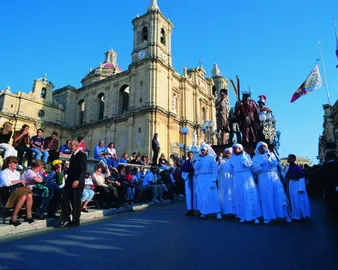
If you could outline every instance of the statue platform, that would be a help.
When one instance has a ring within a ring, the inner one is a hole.
[[[257,143],[252,143],[248,144],[242,144],[244,148],[244,151],[247,153],[252,157],[254,156],[254,151],[256,147]],[[226,148],[232,147],[233,144],[225,144],[223,145],[211,145],[212,148],[216,153],[218,156],[221,152],[222,154],[224,150]],[[268,147],[271,152],[274,152],[275,146],[272,144],[268,144]]]

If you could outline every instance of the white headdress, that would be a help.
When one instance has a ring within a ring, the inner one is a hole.
[[[268,145],[264,142],[261,141],[257,143],[256,148],[254,151],[254,152],[256,155],[261,154],[259,152],[259,148],[263,145],[267,147],[268,149]]]
[[[218,157],[217,156],[217,155],[214,150],[209,146],[211,145],[206,144],[202,144],[200,148],[201,150],[204,149],[208,151],[208,155],[212,156],[214,158]]]
[[[232,148],[237,147],[241,149],[242,152],[244,149],[243,145],[241,144],[236,143],[236,144],[233,145]]]
[[[232,148],[230,147],[226,148],[225,147],[224,152],[233,152]]]

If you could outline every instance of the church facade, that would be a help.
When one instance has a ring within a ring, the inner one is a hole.
[[[228,87],[228,81],[221,75],[216,63],[212,71],[212,77],[205,77],[206,73],[202,66],[190,69],[184,68],[183,73],[179,74],[172,66],[173,56],[171,52],[171,40],[173,25],[171,21],[164,16],[154,0],[149,6],[146,13],[133,19],[134,38],[131,62],[127,70],[123,71],[117,65],[117,53],[111,49],[105,53],[104,62],[87,74],[82,80],[82,87],[78,88],[68,86],[52,91],[54,85],[43,79],[37,80],[41,84],[38,88],[45,88],[48,99],[41,97],[37,98],[38,106],[45,108],[49,104],[51,109],[46,109],[44,117],[39,116],[39,110],[35,109],[31,118],[32,123],[38,123],[43,122],[45,129],[49,131],[56,130],[63,139],[81,136],[85,137],[85,143],[91,151],[97,145],[99,140],[104,140],[107,145],[110,141],[115,143],[118,154],[135,152],[139,152],[143,155],[152,155],[151,142],[154,133],[159,133],[158,139],[161,147],[160,152],[169,155],[173,153],[181,154],[179,145],[184,143],[184,138],[180,131],[182,127],[187,127],[189,131],[187,135],[187,145],[192,145],[194,133],[196,133],[198,143],[204,142],[204,137],[201,131],[201,125],[208,120],[215,121],[215,99],[220,90]],[[31,114],[29,109],[21,107],[21,111],[26,115]],[[5,116],[1,111],[1,122],[4,122]],[[7,119],[11,120],[9,113]]]

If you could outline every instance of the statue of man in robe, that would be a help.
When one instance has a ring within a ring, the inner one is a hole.
[[[226,141],[227,135],[230,131],[229,122],[229,113],[230,109],[228,97],[228,90],[226,89],[221,89],[219,94],[215,102],[216,112],[216,127],[218,132],[221,131],[220,138],[220,144],[226,144]]]
[[[237,117],[242,135],[242,143],[256,143],[260,139],[259,134],[259,109],[255,101],[250,99],[251,93],[249,92],[244,92],[242,95],[242,101],[237,101],[235,107],[235,113]]]

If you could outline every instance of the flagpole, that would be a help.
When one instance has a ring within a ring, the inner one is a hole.
[[[329,90],[327,80],[325,68],[324,63],[322,52],[321,45],[319,41],[318,40],[318,45],[320,53],[320,58],[322,65],[324,75],[325,85],[328,101],[328,104],[331,105],[330,98]]]
[[[333,18],[335,33],[337,42],[338,40],[338,36],[336,22],[334,16]]]

